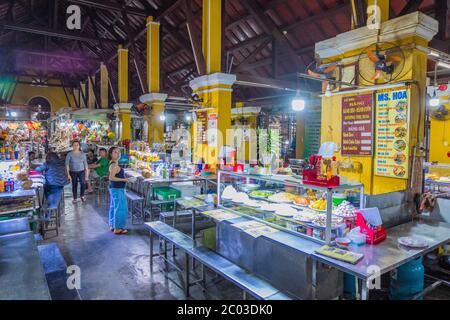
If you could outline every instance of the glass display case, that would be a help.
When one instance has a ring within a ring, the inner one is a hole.
[[[355,221],[357,208],[364,208],[365,202],[363,185],[344,185],[334,188],[321,187],[304,184],[299,176],[269,175],[254,175],[225,171],[218,171],[217,180],[218,207],[226,209],[236,214],[262,222],[270,226],[319,243],[328,244],[332,243],[336,237],[343,236],[345,230],[353,227]]]
[[[425,177],[424,184],[424,189],[425,193],[429,192],[440,197],[450,198],[450,164],[439,163],[435,162],[424,162]]]

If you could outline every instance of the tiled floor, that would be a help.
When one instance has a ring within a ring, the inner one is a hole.
[[[79,292],[83,300],[105,299],[110,300],[137,299],[141,300],[152,299],[185,299],[183,292],[174,282],[167,279],[158,269],[164,266],[156,257],[153,274],[150,274],[149,259],[149,236],[142,226],[133,226],[129,222],[130,234],[119,236],[112,234],[109,230],[107,220],[108,200],[95,195],[89,196],[86,204],[73,204],[66,190],[66,208],[59,236],[51,238],[52,234],[48,233],[48,238],[44,243],[56,242],[68,265],[76,265],[80,267],[81,273],[81,288]],[[191,299],[238,299],[242,298],[242,293],[238,288],[226,281],[222,281],[208,289],[207,293],[203,292],[199,286],[191,287]],[[168,275],[181,283],[181,279],[177,272],[173,271]],[[183,255],[179,255],[180,263],[184,262],[180,259]]]

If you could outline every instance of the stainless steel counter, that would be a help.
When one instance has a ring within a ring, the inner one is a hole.
[[[437,248],[437,247],[450,241],[450,224],[440,222],[422,221],[403,224],[387,230],[388,234],[387,239],[378,245],[350,246],[349,250],[364,254],[364,257],[358,264],[354,265],[314,253],[311,255],[316,259],[340,270],[353,275],[362,280],[366,280],[372,275],[368,269],[369,266],[378,266],[381,274],[386,273],[420,256],[422,256]],[[408,249],[398,244],[398,238],[407,236],[419,236],[425,238],[429,244],[427,248],[416,250]]]
[[[31,197],[37,196],[36,195],[36,191],[35,189],[31,189],[29,190],[15,190],[14,192],[0,193],[0,198],[7,198],[5,199],[12,198]]]
[[[24,232],[1,236],[0,237],[0,300],[50,300],[51,298],[44,272],[35,241],[34,236],[32,232]]]

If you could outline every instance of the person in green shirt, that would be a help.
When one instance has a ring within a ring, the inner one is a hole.
[[[89,165],[89,170],[90,168],[92,173],[91,177],[94,178],[98,178],[107,177],[109,174],[109,162],[107,152],[107,150],[103,148],[102,147],[99,151],[100,158],[96,163]],[[92,188],[92,184],[89,179],[87,182],[88,189],[88,193],[92,193],[94,191]]]

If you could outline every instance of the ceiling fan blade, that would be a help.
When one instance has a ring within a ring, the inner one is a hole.
[[[337,67],[337,65],[335,64],[333,65],[332,65],[324,69],[324,73],[327,74],[332,73]]]
[[[374,63],[380,62],[379,61],[379,59],[377,55],[375,55],[371,49],[368,49],[367,52],[368,58]]]
[[[310,70],[308,70],[308,75],[309,75],[316,78],[320,78],[321,76],[321,74],[314,72]]]
[[[386,58],[386,62],[401,62],[402,60],[403,59],[399,56],[392,55],[394,56],[387,56]]]
[[[382,71],[380,70],[376,70],[376,72],[372,78],[372,80],[376,80],[380,78],[382,74]]]
[[[328,87],[328,81],[323,81],[322,84],[322,92],[326,92]]]

